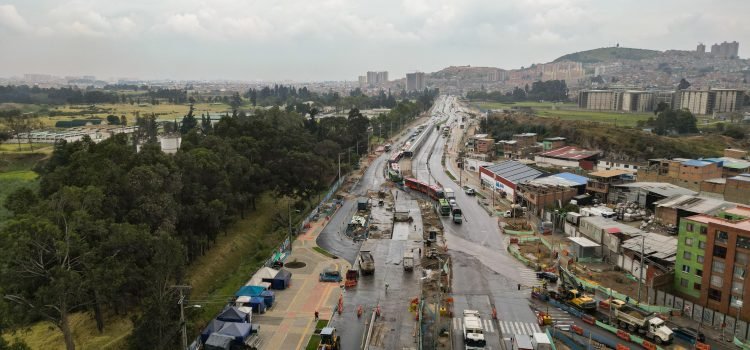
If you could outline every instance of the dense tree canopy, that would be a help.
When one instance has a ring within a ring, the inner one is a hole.
[[[138,131],[131,138],[121,133],[97,144],[85,136],[82,141],[57,143],[49,160],[40,168],[41,178],[38,192],[23,189],[11,194],[3,205],[14,213],[0,232],[0,244],[5,248],[0,260],[0,287],[7,303],[0,303],[0,309],[11,307],[23,310],[23,321],[49,320],[63,332],[67,349],[74,349],[69,315],[74,312],[91,310],[101,331],[106,325],[102,314],[107,310],[122,313],[138,310],[129,344],[134,349],[174,349],[178,329],[175,290],[170,286],[182,282],[185,265],[202,255],[215,243],[217,236],[255,206],[257,198],[267,191],[298,198],[308,198],[329,186],[336,178],[338,157],[348,149],[350,154],[364,153],[374,124],[396,124],[397,130],[432,105],[433,94],[418,95],[416,102],[405,100],[396,104],[391,112],[370,120],[353,107],[347,117],[330,117],[318,120],[314,109],[308,117],[276,107],[223,117],[214,127],[207,128],[194,117],[192,104],[180,127],[183,134],[181,149],[173,156],[164,154],[156,142],[156,123],[154,115],[137,119]],[[341,164],[346,169],[350,166],[346,157]],[[133,142],[141,144],[137,153]]]

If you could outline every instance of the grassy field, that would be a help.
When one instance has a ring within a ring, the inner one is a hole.
[[[18,154],[12,153],[8,154],[0,153],[0,226],[2,226],[4,221],[8,218],[10,214],[3,205],[5,199],[9,194],[18,189],[27,186],[34,188],[38,185],[37,174],[31,170],[47,155],[35,153]]]
[[[41,121],[48,126],[53,126],[58,121],[94,117],[105,119],[107,115],[111,114],[119,116],[125,115],[128,120],[129,124],[133,124],[137,112],[142,116],[154,114],[161,120],[172,120],[176,118],[181,118],[187,113],[189,108],[187,104],[166,104],[152,105],[148,104],[142,105],[122,103],[118,104],[100,104],[96,105],[97,110],[93,113],[88,109],[89,105],[68,105],[54,108],[50,110],[67,113],[79,111],[80,115],[72,116],[40,117]],[[230,107],[225,104],[216,104],[200,103],[195,105],[195,113],[198,117],[203,113],[222,113],[227,112],[231,113]]]
[[[21,143],[20,145],[16,143],[2,143],[0,146],[0,154],[5,153],[23,153],[40,152],[47,153],[53,151],[53,144],[43,143],[34,143],[30,144],[26,143]]]
[[[571,108],[577,105],[574,103],[564,103],[544,102],[527,101],[523,102],[512,103],[492,102],[479,102],[473,103],[475,106],[483,110],[490,109],[509,109],[515,107],[529,107],[537,109],[567,108]]]
[[[554,110],[548,109],[535,110],[535,114],[542,117],[556,118],[563,120],[571,120],[588,121],[611,124],[617,126],[627,126],[632,127],[636,126],[637,122],[641,120],[646,120],[651,117],[653,117],[653,113],[625,113],[598,111],[563,109],[558,109]]]
[[[123,316],[105,318],[105,328],[103,334],[98,332],[93,316],[88,313],[78,313],[72,315],[70,321],[74,340],[77,349],[89,350],[100,349],[125,349],[125,340],[132,330],[132,323],[129,317]],[[63,335],[56,326],[49,322],[38,322],[27,329],[18,331],[14,333],[6,333],[2,336],[7,339],[19,338],[25,342],[33,349],[65,350]]]

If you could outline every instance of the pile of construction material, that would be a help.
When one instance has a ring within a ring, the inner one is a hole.
[[[628,222],[640,220],[647,218],[648,211],[639,207],[638,203],[634,202],[625,202],[623,203],[618,203],[614,211],[620,215],[618,215],[623,221]]]

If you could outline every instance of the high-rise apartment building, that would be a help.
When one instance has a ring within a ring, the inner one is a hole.
[[[359,86],[361,89],[365,88],[367,85],[367,76],[358,76],[358,80]]]
[[[706,50],[706,46],[702,43],[699,43],[697,46],[696,51],[697,53],[704,54]]]
[[[711,91],[715,93],[713,109],[713,112],[733,112],[738,110],[742,106],[744,95],[744,91],[737,89],[711,89]]]
[[[425,85],[424,74],[423,72],[417,72],[413,73],[406,73],[406,91],[421,91],[425,89]]]
[[[730,43],[725,41],[720,44],[713,44],[711,47],[711,54],[719,57],[728,58],[738,58],[738,51],[739,43],[735,41]]]
[[[366,83],[373,87],[378,86],[387,82],[388,82],[388,72],[386,71],[368,71],[366,74]]]

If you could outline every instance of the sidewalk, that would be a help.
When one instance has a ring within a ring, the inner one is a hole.
[[[702,325],[698,322],[692,319],[680,316],[672,316],[667,321],[668,324],[673,324],[680,327],[690,327],[701,331],[706,336],[706,340],[713,348],[718,347],[724,349],[738,349],[732,342],[734,334],[728,331],[727,330],[723,336],[721,329],[716,329],[711,325]]]
[[[298,236],[294,242],[292,252],[286,259],[287,264],[295,261],[304,263],[305,267],[297,268],[284,267],[293,274],[290,288],[275,293],[276,299],[274,306],[263,315],[253,315],[253,321],[261,325],[261,334],[264,349],[304,349],[315,329],[314,312],[318,311],[321,319],[330,319],[341,292],[340,288],[338,283],[327,283],[319,282],[319,273],[330,266],[334,266],[343,272],[349,267],[347,261],[330,258],[314,250],[317,246],[315,242],[317,237],[328,222],[325,217],[321,217],[318,221],[312,222],[310,228]]]

